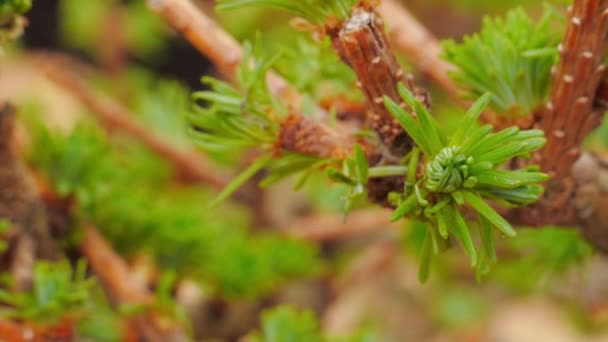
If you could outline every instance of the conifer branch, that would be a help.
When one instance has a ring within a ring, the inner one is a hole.
[[[161,16],[165,21],[179,32],[196,48],[213,62],[227,79],[234,80],[243,58],[243,47],[200,9],[195,6],[188,0],[149,0],[148,4],[150,8]],[[343,131],[332,128],[323,122],[326,117],[319,118],[307,117],[294,113],[282,122],[280,138],[277,142],[277,147],[281,150],[294,152],[321,157],[342,156],[349,154],[352,149],[353,139],[349,137],[351,129],[347,129]],[[270,94],[285,101],[294,111],[299,109],[303,96],[281,77],[273,71],[267,71],[266,80]],[[305,145],[305,141],[309,142],[314,141],[313,145]],[[317,108],[317,113],[323,113],[323,109]]]
[[[441,59],[442,49],[439,42],[427,28],[421,23],[401,4],[394,0],[382,0],[376,9],[385,21],[389,30],[389,38],[396,50],[401,52],[421,69],[421,71],[447,92],[453,99],[459,99],[460,92],[448,74],[453,69],[453,66]]]
[[[281,122],[278,139],[276,145],[278,155],[283,151],[289,152],[293,152],[304,155],[323,158],[329,158],[344,159],[352,153],[353,147],[357,142],[354,136],[350,133],[350,129],[345,125],[339,125],[336,127],[331,127],[321,121],[316,119],[295,114],[291,114]]]
[[[82,80],[77,76],[68,71],[66,66],[48,57],[48,61],[41,63],[44,73],[54,82],[68,91],[90,108],[103,125],[110,129],[117,129],[125,132],[139,140],[154,152],[170,161],[176,166],[180,173],[187,178],[207,184],[215,188],[222,188],[229,182],[229,178],[224,175],[220,175],[201,154],[194,151],[184,151],[173,146],[170,142],[155,134],[148,128],[134,120],[134,115],[126,108],[108,97],[98,93],[92,89]]]
[[[160,16],[195,47],[202,55],[207,56],[227,79],[234,80],[238,69],[243,57],[243,50],[239,43],[229,34],[225,31],[211,18],[189,0],[148,0],[149,7]],[[276,97],[286,99],[297,109],[303,97],[295,89],[276,73],[270,71],[267,75],[267,80],[270,92]]]

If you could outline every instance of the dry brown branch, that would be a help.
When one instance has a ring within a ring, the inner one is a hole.
[[[114,251],[110,245],[94,227],[89,225],[84,228],[83,238],[81,244],[81,252],[85,256],[94,272],[106,286],[110,289],[113,296],[120,304],[142,304],[146,305],[151,304],[153,300],[151,296],[145,288],[138,285],[141,283],[134,281],[129,281],[132,277],[131,271],[125,261],[117,254]]]
[[[368,209],[349,213],[345,220],[344,215],[316,215],[308,217],[292,222],[289,227],[284,229],[287,234],[304,240],[317,242],[324,241],[329,241],[350,238],[366,234],[384,230],[391,226],[390,217],[391,211],[386,209]]]
[[[454,98],[458,98],[459,93],[458,89],[448,75],[448,72],[454,68],[451,65],[440,58],[442,50],[438,40],[401,4],[395,0],[382,0],[376,9],[385,21],[389,29],[389,37],[395,49],[401,52],[419,67],[421,71],[445,90],[448,94]]]
[[[166,21],[172,27],[181,34],[203,55],[208,57],[225,77],[231,80],[235,79],[237,70],[243,57],[242,47],[232,36],[225,31],[211,18],[189,0],[148,0],[149,7]],[[286,99],[294,108],[298,108],[302,97],[296,90],[277,74],[270,71],[267,75],[267,80],[270,91],[275,97]]]
[[[93,226],[87,225],[84,229],[84,234],[80,248],[82,253],[88,261],[92,269],[109,291],[115,300],[120,304],[132,304],[148,306],[154,304],[154,299],[147,289],[143,287],[133,279],[131,270],[123,259],[115,253],[111,246]],[[132,322],[136,327],[140,334],[147,341],[186,341],[185,334],[176,326],[163,319],[157,314],[150,312],[140,317],[136,317]]]
[[[125,107],[110,98],[95,91],[76,75],[68,70],[68,66],[57,62],[51,57],[47,57],[45,61],[39,63],[44,73],[54,82],[72,94],[93,111],[102,124],[112,129],[117,129],[127,133],[140,141],[156,153],[174,164],[181,175],[189,179],[202,182],[216,188],[222,188],[231,180],[228,176],[213,169],[208,161],[194,150],[187,151],[178,149],[165,139],[155,133],[150,129],[134,120],[134,115]]]

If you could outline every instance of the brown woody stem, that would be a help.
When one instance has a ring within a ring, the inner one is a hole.
[[[172,27],[191,43],[201,54],[209,58],[225,78],[232,80],[236,78],[238,68],[243,58],[243,50],[239,43],[229,34],[225,31],[211,18],[204,13],[202,9],[198,8],[189,0],[148,0],[149,7],[160,16]],[[287,81],[274,72],[268,72],[267,77],[268,86],[271,93],[276,97],[284,99],[294,108],[298,109],[303,98]]]
[[[539,220],[545,224],[571,222],[576,212],[568,204],[576,188],[575,182],[572,177],[572,167],[581,155],[581,145],[585,137],[602,122],[603,106],[597,102],[596,94],[602,94],[600,85],[606,68],[603,62],[606,54],[608,26],[608,0],[575,0],[568,10],[568,23],[564,41],[559,47],[560,60],[554,71],[553,84],[550,99],[540,119],[540,126],[544,130],[548,141],[545,147],[539,154],[541,169],[553,176],[547,187],[545,197],[538,205],[541,211],[537,215]]]
[[[323,158],[329,158],[344,159],[350,155],[354,146],[358,142],[350,132],[352,129],[344,125],[339,125],[337,129],[315,119],[295,114],[291,114],[282,121],[280,128],[279,136],[276,147],[279,154],[282,151],[289,151],[311,156]],[[366,145],[362,141],[361,145]]]
[[[400,3],[395,0],[382,0],[378,6],[377,10],[387,24],[389,31],[389,38],[396,50],[400,51],[410,60],[417,65],[420,70],[448,93],[453,99],[459,99],[459,90],[448,75],[449,71],[455,69],[450,64],[441,59],[442,48],[437,38],[422,24]]]
[[[331,33],[334,48],[344,61],[354,70],[358,77],[359,85],[366,97],[369,107],[369,111],[367,119],[369,125],[379,136],[384,145],[388,147],[391,153],[397,157],[405,155],[412,147],[412,142],[399,123],[384,106],[383,97],[387,96],[397,102],[401,102],[397,89],[397,84],[402,83],[413,92],[417,92],[411,75],[406,75],[398,63],[385,34],[382,20],[374,11],[364,8],[355,8],[351,17],[344,23],[339,31]]]

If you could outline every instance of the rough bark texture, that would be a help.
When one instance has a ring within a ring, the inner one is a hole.
[[[50,234],[45,210],[43,204],[37,195],[36,188],[27,170],[15,153],[12,140],[15,121],[15,110],[9,105],[3,103],[0,107],[0,162],[1,166],[0,171],[0,218],[8,220],[15,237],[11,247],[11,269],[17,289],[27,289],[31,284],[31,275],[34,259],[39,258],[54,259],[59,255],[59,251]]]
[[[333,44],[334,49],[345,63],[349,65],[358,76],[358,85],[362,90],[366,98],[368,105],[366,116],[367,125],[376,132],[380,140],[380,147],[375,155],[370,158],[370,165],[378,165],[395,164],[413,148],[413,141],[385,107],[382,97],[387,96],[407,110],[407,106],[402,102],[397,90],[398,83],[402,83],[429,107],[430,98],[425,89],[416,86],[412,75],[406,74],[401,68],[394,54],[385,31],[383,21],[372,9],[362,6],[354,9],[352,16],[337,29],[329,31]],[[388,194],[392,191],[400,191],[403,187],[403,180],[400,176],[396,178],[370,179],[368,186],[368,197],[374,202],[384,206],[390,206],[387,200]]]
[[[350,155],[354,146],[357,142],[352,135],[348,134],[349,129],[335,129],[317,120],[297,114],[291,114],[285,118],[281,124],[276,148],[278,154],[283,151],[289,151],[311,156],[315,156],[323,158],[331,158],[344,159]]]
[[[399,103],[401,102],[397,89],[397,84],[402,83],[410,90],[418,95],[423,102],[427,102],[428,97],[425,91],[416,87],[412,76],[406,74],[401,68],[389,44],[382,20],[377,14],[370,10],[363,8],[356,8],[350,18],[344,23],[339,31],[331,33],[334,48],[345,62],[354,70],[358,77],[359,85],[366,97],[369,107],[369,112],[367,116],[368,125],[378,134],[382,142],[391,154],[397,157],[405,155],[412,148],[412,141],[400,125],[387,110],[383,102],[383,96],[387,96]]]
[[[554,71],[553,85],[550,99],[540,119],[540,126],[545,132],[548,142],[537,158],[542,170],[548,173],[552,179],[547,185],[545,197],[539,202],[533,215],[538,222],[544,224],[564,224],[574,222],[576,213],[570,202],[576,190],[576,183],[572,173],[572,167],[581,155],[581,143],[588,134],[601,123],[602,116],[606,108],[595,100],[606,68],[604,61],[607,46],[606,37],[608,30],[608,0],[576,0],[568,11],[568,24],[564,41],[560,46],[560,60]]]

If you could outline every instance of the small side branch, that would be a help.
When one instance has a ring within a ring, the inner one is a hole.
[[[243,57],[243,51],[240,45],[236,40],[189,0],[148,0],[148,6],[185,38],[203,55],[209,58],[223,75],[223,76],[233,81]],[[277,74],[270,71],[267,75],[267,81],[271,94],[279,98],[287,99],[295,108],[299,107],[302,97],[296,90]]]

